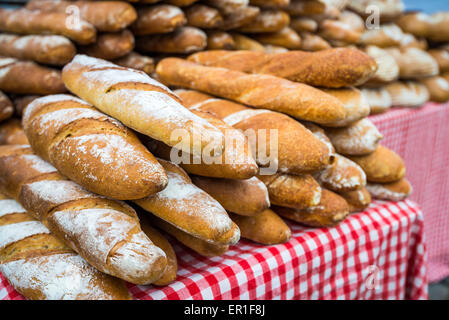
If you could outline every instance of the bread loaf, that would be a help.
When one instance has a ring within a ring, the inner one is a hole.
[[[284,8],[288,6],[290,2],[290,0],[250,0],[249,3],[256,6],[270,8]]]
[[[440,73],[442,73],[449,72],[449,50],[441,49],[432,49],[427,52],[435,59],[435,60],[438,64]]]
[[[18,34],[52,34],[64,36],[80,44],[87,44],[95,42],[96,36],[96,30],[92,24],[80,19],[74,19],[70,14],[64,13],[54,12],[32,11],[24,8],[12,10],[4,9],[0,9],[0,31]]]
[[[0,90],[7,92],[21,94],[36,94],[41,95],[61,93],[65,92],[66,90],[61,78],[61,73],[57,70],[44,67],[38,65],[33,62],[27,61],[22,61],[12,58],[4,58],[0,57]]]
[[[194,4],[194,5],[185,9],[184,10],[187,21],[190,26],[192,26],[203,29],[207,29],[220,28],[223,23],[223,18],[218,10],[214,8],[201,4]]]
[[[401,79],[413,79],[438,75],[439,71],[438,63],[436,61],[432,56],[425,51],[418,48],[411,48],[393,49],[395,48],[387,50],[394,58],[399,67],[399,75]]]
[[[198,187],[210,195],[222,205],[227,211],[246,216],[253,216],[259,214],[270,206],[270,202],[268,192],[265,184],[255,177],[243,180],[229,179],[220,179],[197,176],[191,176],[192,182]]]
[[[308,17],[293,17],[291,18],[290,27],[299,33],[302,32],[314,32],[318,30],[318,23],[314,20]]]
[[[393,151],[384,146],[379,145],[373,153],[363,156],[350,156],[349,158],[355,162],[365,171],[368,182],[385,183],[396,182],[404,177],[406,171],[404,163],[400,156]]]
[[[112,60],[117,59],[126,55],[130,53],[134,48],[134,37],[131,31],[125,29],[121,32],[109,33],[105,33],[99,34],[95,43],[87,46],[79,46],[80,52],[81,52],[90,56],[102,59],[108,60]]]
[[[14,108],[10,99],[1,91],[0,92],[0,122],[9,118],[13,115],[14,111]]]
[[[365,52],[376,61],[378,67],[376,72],[373,75],[367,82],[377,84],[390,82],[399,79],[399,66],[395,58],[386,50],[372,45],[365,48]]]
[[[362,188],[357,190],[344,192],[339,192],[339,195],[345,199],[348,204],[349,208],[349,212],[353,213],[356,212],[360,212],[367,208],[371,202],[371,197],[366,187],[362,187]]]
[[[271,170],[277,163],[277,169],[282,172],[296,174],[319,171],[324,168],[329,161],[329,149],[317,139],[298,122],[287,116],[280,113],[266,110],[254,110],[233,102],[221,99],[217,99],[205,94],[196,91],[186,90],[176,90],[177,93],[188,108],[213,114],[235,128],[246,132],[250,135],[254,134],[251,149],[255,151],[255,158],[260,167],[268,167],[267,171]],[[265,142],[266,149],[261,148],[259,153],[255,140]],[[271,140],[270,131],[277,132],[277,141]],[[271,150],[277,150],[277,154],[271,155]],[[273,160],[274,164],[267,163],[267,160]],[[201,175],[205,174],[197,173]]]
[[[34,151],[45,160],[53,164],[61,173],[90,191],[112,198],[126,200],[139,199],[162,190],[167,185],[168,180],[162,167],[148,150],[144,147],[133,133],[116,120],[98,111],[89,104],[70,95],[53,95],[37,99],[30,103],[23,116],[23,123],[25,132]]]
[[[251,22],[251,21],[255,20],[260,12],[260,10],[258,7],[248,6],[244,6],[240,8],[231,11],[220,7],[220,12],[223,17],[223,22],[220,28],[221,29],[226,31],[236,29]]]
[[[265,52],[265,49],[263,45],[255,40],[241,34],[235,33],[233,33],[232,35],[235,43],[235,50],[245,50],[261,52]]]
[[[140,70],[144,72],[149,75],[154,71],[154,59],[150,57],[141,55],[135,52],[131,52],[125,56],[114,60],[113,63],[126,68],[130,68]]]
[[[28,299],[35,300],[125,300],[131,299],[127,288],[121,280],[104,274],[87,264],[87,262],[54,236],[42,223],[32,218],[19,203],[0,194],[0,271],[8,280],[14,288]]]
[[[349,207],[346,201],[338,195],[328,190],[323,189],[320,204],[315,206],[302,209],[294,209],[277,206],[273,206],[273,211],[283,217],[307,226],[316,227],[332,227],[336,225],[347,217],[349,213]]]
[[[443,103],[449,100],[449,82],[444,78],[439,76],[435,76],[433,77],[425,78],[420,80],[421,83],[425,85],[429,93],[429,97],[431,101]]]
[[[284,47],[293,50],[297,50],[301,48],[301,38],[298,33],[289,27],[285,27],[280,30],[275,32],[263,33],[256,33],[251,36],[256,40],[264,44],[274,45]]]
[[[257,17],[250,22],[238,28],[239,31],[249,33],[256,33],[277,32],[288,26],[290,21],[289,15],[283,11],[270,9],[271,10],[263,10],[259,13]]]
[[[384,88],[363,88],[361,91],[367,100],[370,107],[370,114],[376,114],[384,112],[388,110],[392,105],[392,100],[391,96],[388,91]]]
[[[383,24],[376,28],[367,29],[362,35],[361,40],[361,44],[365,46],[371,45],[383,48],[396,47],[400,46],[404,34],[401,29],[396,25],[391,23],[389,24]]]
[[[314,86],[336,88],[360,85],[372,76],[377,69],[375,61],[370,57],[357,49],[343,48],[335,48],[318,52],[289,51],[285,53],[273,54],[268,54],[245,51],[207,51],[194,54],[189,57],[189,60],[208,66],[222,67],[249,73],[258,73],[272,75],[284,78],[293,81],[305,83]]]
[[[159,160],[164,167],[169,178],[169,182],[166,188],[162,191],[153,195],[143,199],[135,200],[136,204],[185,232],[193,236],[215,244],[226,245],[231,245],[236,243],[240,237],[240,233],[238,227],[234,224],[220,204],[209,195],[193,184],[187,174],[178,166],[167,161]]]
[[[326,50],[331,48],[331,45],[325,40],[321,37],[317,35],[307,32],[301,32],[298,34],[300,34],[302,41],[300,49],[306,51],[317,51]]]
[[[158,4],[153,6],[145,6],[139,7],[137,11],[138,15],[137,20],[133,24],[131,28],[135,35],[147,35],[171,32],[180,27],[186,24],[187,20],[183,12],[180,8],[170,5],[162,4]]]
[[[28,140],[21,126],[20,120],[14,118],[4,122],[0,124],[0,145],[9,144],[9,145],[13,144],[17,144],[21,145],[25,144],[29,144]]]
[[[51,232],[79,254],[91,265],[103,272],[136,284],[148,284],[158,279],[164,270],[167,263],[165,254],[149,240],[141,230],[138,219],[134,210],[123,202],[112,200],[90,193],[75,183],[66,179],[57,173],[56,169],[31,152],[30,146],[0,146],[0,186],[1,192],[15,199],[36,218],[40,220]]]
[[[65,13],[73,10],[73,6],[75,6],[79,9],[79,13],[80,18],[92,24],[98,31],[105,32],[116,32],[129,26],[137,17],[136,12],[132,5],[123,1],[68,1],[60,0],[56,1],[52,0],[32,0],[27,3],[26,8],[30,10],[34,10],[46,12],[56,12]]]
[[[193,114],[181,105],[181,100],[167,88],[142,72],[131,69],[123,68],[103,60],[92,58],[82,55],[77,55],[72,62],[63,68],[63,80],[67,87],[83,99],[92,104],[107,114],[119,120],[127,126],[141,133],[192,154],[200,155],[203,149],[207,147],[215,151],[217,155],[222,154],[224,137],[221,132],[205,120]],[[200,140],[200,143],[194,143],[190,137]],[[189,139],[183,138],[189,134]],[[178,131],[182,136],[176,135]]]
[[[430,99],[430,94],[426,86],[420,82],[412,81],[396,81],[385,86],[385,88],[388,92],[391,97],[392,103],[393,106],[410,107],[420,107]]]
[[[175,6],[181,7],[185,7],[190,5],[198,1],[199,0],[166,0],[164,1]],[[158,0],[142,0],[143,3],[147,3],[146,2],[150,3],[160,1]]]
[[[156,71],[162,82],[171,85],[179,86],[202,91],[221,97],[227,98],[260,109],[267,109],[288,114],[296,118],[326,124],[341,120],[346,116],[343,104],[337,99],[319,90],[303,84],[293,82],[273,76],[256,74],[247,74],[243,72],[214,67],[207,67],[181,59],[173,58],[165,58],[158,63]]]
[[[230,213],[231,219],[239,226],[242,238],[248,239],[260,244],[270,245],[283,243],[288,241],[291,236],[291,231],[287,224],[274,212],[269,209],[267,209],[262,212],[254,216],[243,216]]]
[[[214,30],[209,30],[207,33],[207,49],[210,50],[230,50],[235,48],[236,47],[236,43],[232,35],[226,32]]]
[[[408,180],[403,178],[395,182],[382,184],[378,183],[369,183],[366,188],[369,192],[373,198],[382,200],[399,201],[403,200],[409,196],[412,191],[412,187]]]
[[[25,60],[32,60],[39,63],[54,65],[63,65],[69,62],[73,58],[76,53],[76,49],[69,39],[62,36],[52,35],[30,35],[24,36],[8,34],[0,34],[0,55],[12,57]]]

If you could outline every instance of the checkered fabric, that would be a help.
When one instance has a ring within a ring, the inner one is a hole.
[[[221,257],[205,258],[178,244],[174,246],[178,258],[179,268],[177,281],[165,287],[127,285],[135,299],[427,299],[426,258],[423,236],[423,220],[420,208],[412,201],[406,200],[401,202],[375,202],[366,211],[352,215],[334,228],[306,228],[291,223],[292,237],[290,241],[282,245],[264,246],[242,240]],[[23,299],[20,295],[13,290],[4,277],[0,275],[1,282],[0,299]]]
[[[405,160],[407,171],[407,176],[414,188],[413,195],[409,198],[421,205],[424,215],[424,226],[426,237],[429,260],[428,269],[428,276],[430,283],[449,276],[449,139],[449,103],[441,104],[430,103],[418,109],[404,109],[396,108],[386,113],[370,117],[385,137],[381,143],[396,151]]]

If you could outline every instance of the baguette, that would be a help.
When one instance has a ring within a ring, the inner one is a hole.
[[[138,17],[131,27],[132,30],[135,35],[147,35],[171,32],[180,27],[186,24],[187,20],[183,12],[180,8],[170,5],[162,4],[158,4],[153,6],[143,7],[137,9]]]
[[[379,84],[390,82],[399,79],[399,66],[394,58],[388,51],[378,47],[374,46],[367,46],[364,51],[371,57],[375,60],[378,66],[378,69],[368,81],[368,83],[372,83]]]
[[[16,96],[13,100],[13,102],[15,110],[15,114],[21,119],[24,112],[24,111],[28,105],[30,103],[34,100],[40,97],[41,96],[35,95],[25,95],[23,96]]]
[[[232,36],[235,43],[235,50],[244,50],[261,52],[265,52],[265,47],[260,43],[256,41],[255,40],[243,35],[235,33],[233,33]]]
[[[113,63],[126,68],[130,68],[143,71],[144,72],[149,75],[154,71],[154,59],[150,57],[141,55],[135,52],[131,52],[125,56],[117,59],[113,61]]]
[[[360,41],[362,45],[367,46],[371,45],[383,48],[394,47],[399,47],[404,36],[404,34],[401,29],[397,25],[393,24],[384,24],[376,28],[367,29],[363,34]]]
[[[270,53],[276,53],[287,52],[288,50],[288,49],[283,47],[272,45],[264,45],[265,51],[265,52]]]
[[[211,6],[215,7],[221,10],[226,13],[235,12],[233,11],[238,10],[247,7],[249,3],[249,0],[205,0],[204,2]]]
[[[104,274],[87,264],[87,262],[54,236],[42,223],[36,220],[16,201],[0,195],[0,270],[16,290],[30,300],[131,300],[130,295],[123,281]]]
[[[148,150],[144,147],[133,133],[119,122],[103,114],[89,104],[70,95],[53,95],[34,100],[27,108],[22,120],[25,132],[36,154],[54,165],[61,173],[90,191],[112,198],[122,200],[139,199],[162,190],[167,185],[168,180],[162,167]]]
[[[4,58],[0,57],[0,90],[7,92],[21,94],[36,94],[41,95],[61,93],[67,91],[62,81],[60,71],[40,66],[31,61],[22,61],[12,58]]]
[[[318,23],[314,20],[308,17],[291,17],[290,27],[294,30],[299,33],[302,32],[316,32],[318,29]]]
[[[216,99],[208,95],[194,91],[184,90],[176,90],[177,93],[188,108],[210,113],[237,129],[241,130],[249,134],[249,136],[255,135],[249,143],[252,143],[251,148],[255,153],[256,162],[262,167],[268,167],[265,156],[271,159],[275,157],[277,160],[277,167],[279,171],[287,173],[298,174],[313,172],[323,169],[329,162],[329,151],[326,145],[320,142],[311,132],[307,130],[298,122],[283,114],[266,110],[254,110],[233,102],[221,99]],[[277,149],[277,155],[270,153],[264,156],[262,148],[257,148],[256,141],[265,142],[266,150]],[[271,139],[269,134],[272,130],[278,134],[277,141]]]
[[[326,19],[320,23],[319,28],[319,35],[327,40],[334,41],[341,41],[347,44],[356,44],[360,42],[363,31],[358,30],[343,21],[337,20],[332,20]]]
[[[27,3],[26,8],[30,10],[37,10],[43,12],[54,12],[65,13],[74,9],[71,7],[76,6],[79,10],[79,14],[80,18],[92,24],[98,31],[105,32],[116,32],[125,28],[135,21],[137,17],[134,7],[128,3],[121,1],[68,1],[60,0],[56,1],[52,0],[32,0]]]
[[[231,50],[235,48],[236,47],[236,43],[232,35],[226,32],[215,30],[209,30],[207,33],[207,50]]]
[[[167,172],[169,178],[169,182],[166,188],[162,191],[146,198],[133,201],[139,206],[187,233],[193,236],[215,244],[226,245],[232,245],[239,241],[240,236],[240,232],[238,228],[229,217],[221,205],[209,195],[193,184],[185,171],[178,166],[167,161],[159,160]]]
[[[259,214],[270,206],[268,191],[264,183],[255,177],[246,180],[226,179],[219,179],[196,176],[191,176],[192,182],[198,187],[210,195],[222,205],[227,211],[245,216],[254,216]]]
[[[81,52],[90,56],[102,59],[108,60],[112,60],[117,59],[124,56],[128,54],[133,50],[135,41],[133,35],[130,31],[125,29],[124,31],[113,33],[107,33],[99,34],[95,43],[87,46],[79,46],[80,52]]]
[[[257,7],[249,6],[244,7],[229,11],[221,9],[220,8],[220,12],[223,17],[223,23],[220,28],[221,29],[227,31],[232,29],[236,29],[244,25],[249,23],[255,19],[256,19],[261,10]]]
[[[349,214],[349,207],[346,201],[340,196],[328,190],[323,189],[320,204],[316,206],[303,209],[295,209],[276,206],[272,207],[273,211],[283,217],[307,226],[314,227],[333,227],[346,218]]]
[[[0,55],[12,57],[25,60],[31,60],[40,63],[60,66],[66,64],[73,58],[76,53],[76,49],[70,40],[62,36],[52,35],[30,35],[24,36],[8,34],[0,34]]]
[[[164,1],[175,6],[181,7],[185,7],[190,5],[198,1],[199,0],[166,0]],[[156,2],[153,0],[148,0],[148,2]],[[143,0],[144,4],[146,0]],[[160,0],[155,0],[158,1]]]
[[[405,8],[404,2],[399,0],[387,0],[389,1],[381,0],[352,0],[348,2],[348,8],[355,12],[363,17],[366,17],[373,11],[369,10],[369,6],[374,6],[378,11],[379,16],[382,21],[388,21],[394,19],[402,14]]]
[[[238,28],[238,30],[242,32],[253,33],[276,32],[281,30],[289,25],[290,21],[289,15],[283,11],[279,10],[261,10],[257,17],[250,22]]]
[[[158,279],[164,270],[167,263],[165,254],[149,240],[141,230],[135,211],[125,203],[98,196],[85,190],[75,183],[58,174],[55,168],[40,158],[33,154],[28,146],[0,146],[0,188],[3,193],[16,200],[36,218],[40,220],[51,232],[84,258],[91,265],[103,272],[136,284],[148,284]]]
[[[399,67],[399,75],[401,79],[415,79],[425,77],[435,76],[439,74],[439,69],[437,61],[429,54],[425,51],[418,48],[404,48],[400,49],[389,49],[387,50],[394,58]]]
[[[251,0],[248,2],[252,5],[267,8],[284,8],[288,6],[290,2],[290,0]]]
[[[325,40],[321,37],[317,35],[311,33],[305,32],[301,32],[299,33],[300,35],[302,40],[300,49],[306,51],[313,51],[313,52],[317,51],[326,50],[331,48],[331,45]]]
[[[324,124],[342,120],[345,116],[344,106],[339,100],[319,90],[306,85],[267,75],[254,75],[222,68],[202,66],[182,59],[172,58],[165,58],[157,64],[156,71],[162,82],[171,85],[185,87],[202,91],[221,97],[227,98],[256,108],[272,110],[285,113],[299,119],[307,120]]]
[[[28,140],[21,126],[20,120],[14,118],[4,122],[0,126],[0,145],[9,144],[7,145],[12,145],[16,144],[21,145],[29,144]]]
[[[274,212],[269,209],[267,209],[255,216],[243,216],[230,213],[231,219],[239,226],[242,238],[248,239],[265,245],[273,245],[287,242],[291,236],[291,231],[287,224]]]
[[[327,5],[324,1],[314,0],[307,1],[299,0],[290,0],[290,4],[286,7],[287,12],[292,16],[300,16],[317,15],[325,13]]]
[[[430,93],[425,85],[419,82],[415,81],[396,81],[385,86],[385,88],[391,96],[392,104],[393,106],[408,107],[420,107],[430,100]]]
[[[425,85],[429,93],[430,97],[429,97],[431,101],[443,103],[449,100],[449,82],[444,78],[439,76],[435,76],[433,77],[425,78],[420,80],[421,83]]]
[[[222,25],[224,20],[220,13],[217,9],[205,5],[199,4],[194,4],[194,5],[185,9],[184,10],[187,21],[189,25],[195,27],[199,28],[206,29],[220,28]]]
[[[207,47],[207,36],[202,30],[194,27],[180,27],[171,33],[155,35],[144,36],[136,39],[136,47],[138,51],[143,52],[173,53],[180,54],[187,54],[202,50]]]
[[[284,27],[284,28],[280,30],[275,32],[265,33],[256,33],[251,36],[256,40],[264,44],[273,45],[284,47],[289,49],[294,50],[300,49],[302,43],[301,38],[297,32],[292,29],[288,27]]]
[[[23,8],[14,10],[0,9],[0,30],[6,32],[20,34],[52,34],[64,36],[80,44],[87,44],[95,42],[96,36],[96,30],[93,25],[83,20],[76,19],[75,22],[71,15],[64,13],[52,12],[32,11]],[[70,21],[71,23],[66,23]]]
[[[381,87],[382,88],[366,88],[360,89],[367,100],[370,107],[370,115],[377,114],[387,111],[392,105],[392,99],[390,94],[385,88]]]
[[[224,137],[222,133],[216,128],[203,119],[193,114],[182,106],[180,99],[167,88],[158,82],[152,79],[142,72],[117,66],[106,61],[81,55],[77,55],[72,62],[63,68],[63,80],[67,87],[83,99],[91,103],[105,113],[119,120],[127,126],[141,133],[163,142],[170,146],[175,146],[179,149],[195,155],[201,155],[202,150],[207,147],[218,155],[222,153]],[[182,130],[183,134],[187,133],[194,137],[200,139],[199,145],[174,134]]]
[[[317,181],[310,175],[298,175],[277,174],[269,176],[267,175],[258,177],[266,186],[268,191],[270,203],[276,205],[292,208],[304,208],[316,206],[320,203],[321,195],[321,189]]]
[[[176,280],[178,266],[176,254],[173,248],[170,243],[159,231],[152,227],[149,217],[145,214],[139,214],[139,218],[142,230],[154,244],[156,246],[163,250],[167,258],[167,266],[161,277],[156,281],[151,284],[161,286],[167,285]]]
[[[349,158],[356,163],[365,171],[368,182],[381,183],[388,183],[395,182],[403,178],[406,171],[404,163],[400,156],[393,151],[381,145],[379,145],[373,153],[363,156],[350,156]]]
[[[362,188],[357,190],[345,192],[339,192],[339,195],[345,199],[348,204],[349,208],[349,211],[352,213],[356,212],[360,212],[367,208],[371,202],[371,196],[366,187],[362,187]]]
[[[435,60],[438,64],[440,72],[441,73],[449,72],[449,50],[445,49],[432,49],[427,52],[435,59]]]
[[[10,99],[1,91],[0,92],[0,122],[4,121],[4,120],[8,119],[12,116],[14,112],[14,108]]]
[[[343,128],[327,128],[324,130],[338,153],[345,155],[365,155],[374,152],[383,136],[369,119],[365,118]]]
[[[314,86],[336,88],[360,85],[370,78],[376,70],[376,64],[374,60],[367,55],[357,49],[341,48],[335,48],[316,52],[289,51],[285,53],[275,54],[267,54],[245,51],[230,52],[222,51],[208,51],[197,53],[189,57],[189,60],[195,62],[208,66],[224,67],[230,69],[245,72],[266,74],[281,77],[293,81],[305,83]]]
[[[378,199],[382,200],[397,201],[402,201],[410,195],[412,191],[412,187],[408,180],[403,178],[398,181],[390,183],[381,184],[377,183],[369,183],[366,187],[372,197]]]
[[[151,216],[151,221],[152,223],[172,236],[185,246],[189,248],[199,254],[206,257],[211,257],[223,255],[227,251],[229,247],[228,245],[225,245],[213,243],[195,237],[179,229],[167,222],[154,216]]]

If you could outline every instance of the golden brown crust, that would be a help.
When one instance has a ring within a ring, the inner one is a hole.
[[[88,44],[94,42],[96,38],[96,31],[93,25],[83,20],[77,21],[78,26],[75,28],[69,23],[65,22],[74,20],[69,14],[56,12],[31,11],[23,8],[14,10],[0,9],[0,30],[2,31],[20,34],[55,34],[65,36],[80,44]]]
[[[162,190],[166,185],[168,181],[163,169],[151,153],[145,148],[131,131],[115,120],[98,111],[93,107],[81,100],[69,95],[55,95],[36,99],[28,106],[23,117],[24,128],[31,145],[37,154],[54,165],[63,174],[92,192],[109,197],[122,200],[139,199]]]
[[[62,81],[60,71],[41,66],[29,61],[20,61],[13,58],[0,58],[0,90],[13,93],[22,94],[36,94],[41,95],[61,93],[66,92],[66,89]]]
[[[112,60],[117,59],[124,56],[128,54],[133,50],[134,46],[134,36],[130,31],[125,29],[124,31],[113,33],[107,33],[99,34],[95,43],[90,45],[86,46],[79,47],[80,51],[90,56],[102,59],[108,60]]]
[[[320,23],[319,30],[319,35],[328,40],[342,41],[348,44],[355,44],[359,43],[361,38],[362,32],[359,30],[355,29],[350,25],[343,21],[337,20],[325,20]]]
[[[207,51],[198,53],[189,57],[189,60],[205,65],[210,66],[224,67],[245,72],[268,74],[288,79],[292,81],[300,82],[315,86],[336,88],[360,85],[373,75],[377,68],[375,61],[370,57],[357,49],[343,48],[335,48],[316,52],[290,51],[285,53],[273,54],[265,54],[246,51],[230,52],[222,51]]]
[[[164,1],[175,6],[182,7],[188,6],[198,1],[199,0],[166,0]],[[143,3],[150,3],[160,1],[158,0],[142,0]]]
[[[385,146],[379,145],[373,153],[363,156],[347,156],[352,160],[358,164],[365,172],[367,177],[367,182],[388,183],[398,181],[404,177],[406,171],[404,163],[400,156]]]
[[[427,52],[437,61],[438,64],[440,73],[442,73],[449,72],[449,50],[441,49],[432,49]]]
[[[399,67],[399,75],[401,79],[415,79],[425,77],[436,76],[439,72],[438,64],[436,60],[429,54],[425,51],[418,48],[409,47],[411,48],[404,48],[396,49],[398,48],[387,49],[388,53],[392,55]]]
[[[226,32],[215,30],[209,30],[207,33],[207,49],[210,50],[231,50],[235,48],[236,47],[236,43],[232,35]]]
[[[251,35],[255,40],[260,42],[264,44],[274,45],[284,47],[293,50],[297,50],[301,48],[301,42],[302,44],[301,38],[298,33],[289,27],[285,27],[280,30],[275,32],[265,33],[258,33]]]
[[[389,84],[384,87],[388,92],[391,98],[393,106],[408,107],[420,107],[426,103],[430,99],[430,94],[426,86],[420,82],[414,81],[397,81]]]
[[[330,123],[341,120],[345,115],[344,106],[339,100],[316,89],[306,85],[289,81],[275,76],[247,74],[239,71],[229,70],[223,68],[207,67],[181,59],[173,58],[165,58],[158,63],[156,70],[161,80],[167,84],[181,86],[206,92],[258,108],[271,110],[286,113],[296,118],[321,123]]]
[[[326,50],[331,48],[331,45],[325,40],[321,37],[317,35],[307,32],[302,32],[298,33],[300,34],[302,40],[301,47],[300,49],[306,51],[317,51]]]
[[[11,117],[14,113],[14,108],[12,103],[8,96],[6,96],[1,90],[0,92],[0,122],[5,120]]]
[[[287,224],[274,212],[269,209],[267,209],[262,212],[254,216],[243,216],[235,214],[230,214],[231,219],[238,225],[241,231],[242,238],[245,238],[261,244],[270,245],[283,243],[289,240],[291,235],[291,231]]]
[[[149,75],[154,71],[155,64],[153,58],[147,56],[141,55],[135,52],[132,52],[122,57],[113,61],[116,64],[123,67],[130,68],[143,71],[144,72]]]
[[[360,189],[352,191],[343,192],[339,192],[339,195],[343,197],[347,202],[349,206],[349,211],[352,213],[356,212],[360,212],[367,208],[371,202],[371,198],[370,194],[367,189],[364,187]]]
[[[233,33],[232,35],[235,43],[235,50],[245,50],[261,52],[265,52],[265,49],[263,45],[255,40],[243,35],[237,33]]]
[[[223,18],[218,10],[209,6],[201,4],[195,4],[190,7],[184,9],[184,12],[187,19],[188,24],[191,26],[203,29],[207,29],[220,28],[223,23]]]
[[[313,32],[317,31],[318,27],[318,23],[314,20],[310,18],[306,17],[291,17],[290,27],[297,32]]]
[[[137,20],[133,24],[131,28],[135,35],[146,35],[171,32],[180,27],[186,24],[187,20],[182,10],[175,6],[163,4],[159,4],[152,6],[142,7],[137,10],[138,16]]]
[[[277,32],[281,30],[289,25],[290,21],[289,15],[283,11],[279,10],[269,9],[271,10],[261,10],[257,17],[250,22],[238,28],[240,32],[252,33],[256,33]]]
[[[0,125],[0,145],[7,144],[12,145],[16,144],[20,145],[24,145],[29,144],[28,140],[23,130],[19,119],[11,119],[6,121]]]
[[[249,2],[252,6],[253,5],[266,8],[284,8],[288,6],[290,2],[290,0],[249,0]]]
[[[70,1],[38,0],[34,0],[27,3],[26,8],[30,10],[35,10],[47,12],[58,12],[63,13],[67,12],[69,6],[75,6],[79,8],[79,14],[82,19],[92,24],[98,31],[105,32],[116,32],[127,27],[136,20],[137,16],[136,12],[133,6],[123,1]]]
[[[443,103],[449,100],[449,82],[444,78],[439,76],[435,76],[433,77],[425,78],[420,80],[420,82],[424,84],[429,92],[430,98],[431,101]]]
[[[192,182],[198,187],[205,191],[220,203],[226,210],[240,215],[249,216],[253,216],[259,214],[270,206],[270,202],[268,196],[268,192],[265,186],[260,180],[255,177],[246,180],[226,179],[219,179],[196,176],[191,176]]]
[[[272,208],[274,212],[285,218],[289,219],[304,225],[314,227],[332,227],[336,225],[347,217],[349,213],[349,207],[346,201],[338,195],[323,188],[320,204],[314,207],[310,207],[305,209],[294,209],[276,206]]]
[[[364,88],[361,90],[363,94],[367,100],[370,107],[370,115],[377,114],[387,111],[392,105],[392,99],[390,94],[385,88],[381,87],[382,88]]]
[[[412,187],[408,180],[403,178],[398,181],[390,183],[382,183],[384,184],[376,183],[370,183],[367,185],[367,189],[373,198],[384,200],[396,201],[400,201],[405,199],[410,195],[412,191]]]

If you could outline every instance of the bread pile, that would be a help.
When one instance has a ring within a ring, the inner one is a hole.
[[[279,7],[311,10],[305,19],[309,22],[327,13],[314,11],[313,6],[342,9],[345,1],[308,2],[262,1],[193,1],[173,0],[162,3],[137,5],[124,2],[75,1],[82,19],[78,29],[66,25],[70,1],[34,1],[12,13],[0,10],[1,49],[0,68],[0,89],[8,95],[0,95],[1,110],[5,110],[0,129],[0,271],[20,293],[31,299],[129,299],[129,294],[122,280],[141,285],[166,285],[176,279],[176,254],[165,237],[174,238],[200,255],[211,257],[221,255],[243,238],[265,245],[285,243],[292,233],[283,218],[309,227],[333,227],[352,213],[361,211],[371,203],[371,197],[388,200],[402,200],[410,194],[411,187],[405,178],[405,167],[401,158],[391,150],[379,144],[383,136],[369,119],[370,103],[358,86],[365,86],[378,76],[379,62],[357,48],[328,48],[315,52],[279,50],[278,36],[294,30],[287,27],[293,9],[287,15]],[[221,47],[215,35],[229,35],[233,46]],[[158,62],[153,74],[152,60],[134,52],[134,35],[136,51],[156,57]],[[64,287],[73,277],[80,278],[75,287]],[[252,50],[256,38],[262,50]],[[271,23],[281,16],[287,23]],[[194,139],[173,134],[179,131]],[[251,49],[230,51],[206,49]],[[181,153],[183,162],[174,163]]]

